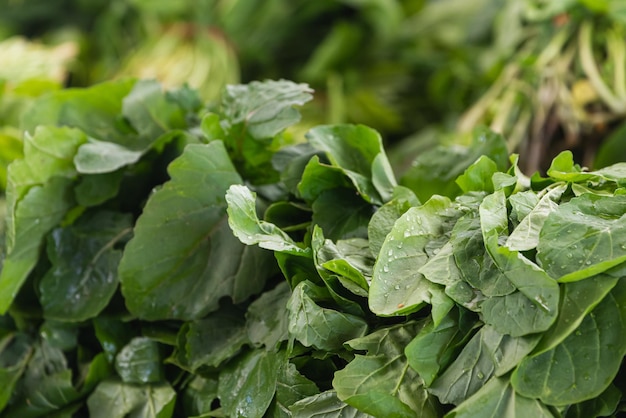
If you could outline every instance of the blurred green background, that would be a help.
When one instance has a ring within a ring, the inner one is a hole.
[[[468,146],[472,130],[483,125],[503,134],[511,152],[519,152],[522,170],[529,173],[542,169],[562,149],[572,149],[579,163],[596,168],[626,159],[626,129],[622,125],[626,111],[626,0],[145,0],[0,0],[0,186],[6,182],[6,164],[21,154],[21,117],[36,98],[58,89],[92,85],[108,79],[123,77],[157,78],[166,88],[187,84],[197,89],[209,107],[226,84],[280,78],[309,83],[316,90],[314,103],[304,108],[303,128],[322,123],[362,123],[381,131],[395,169],[400,173],[410,170],[416,159],[426,159],[437,146]]]

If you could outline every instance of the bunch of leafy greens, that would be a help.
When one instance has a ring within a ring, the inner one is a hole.
[[[626,346],[626,165],[618,164],[592,173],[579,168],[567,151],[556,158],[546,176],[525,177],[507,151],[503,137],[479,130],[469,147],[437,148],[421,156],[405,176],[397,182],[376,131],[362,125],[328,125],[312,128],[301,142],[289,132],[300,116],[295,107],[311,100],[308,86],[279,80],[227,87],[218,111],[207,112],[191,89],[165,92],[153,81],[114,81],[88,88],[55,92],[37,101],[24,118],[24,158],[13,162],[8,170],[6,248],[0,282],[0,417],[174,417],[253,417],[372,416],[389,417],[490,416],[591,417],[612,415],[621,405],[620,368]]]

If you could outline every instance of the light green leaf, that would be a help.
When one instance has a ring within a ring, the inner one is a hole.
[[[357,316],[320,306],[315,301],[331,299],[328,291],[309,282],[305,281],[299,283],[294,290],[288,304],[289,315],[289,333],[305,346],[312,346],[320,350],[333,351],[340,350],[346,341],[362,336],[366,333],[368,326],[365,320]]]
[[[310,396],[299,401],[290,406],[290,410],[292,414],[293,418],[371,418],[372,416],[364,413],[338,399],[335,390],[330,390],[317,395]]]
[[[463,174],[458,177],[455,181],[464,193],[475,191],[494,192],[494,186],[491,177],[498,171],[498,167],[495,162],[485,155],[482,155],[471,165],[467,168]]]
[[[433,293],[443,292],[442,288],[426,279],[418,270],[427,263],[429,256],[427,252],[427,247],[433,244],[437,245],[437,239],[442,237],[444,224],[452,220],[458,214],[451,206],[450,200],[443,197],[435,196],[422,206],[411,208],[397,220],[384,242],[374,268],[373,278],[370,286],[369,303],[370,309],[378,315],[385,316],[405,314],[419,310],[425,303],[430,303]]]
[[[230,162],[221,141],[214,141],[207,145],[188,145],[183,154],[169,165],[170,180],[152,194],[136,224],[133,237],[126,246],[118,269],[123,293],[128,309],[139,317],[147,319],[163,319],[168,318],[195,319],[217,309],[220,297],[229,296],[236,302],[246,300],[250,295],[261,291],[267,276],[273,274],[274,262],[270,254],[256,248],[242,245],[232,234],[227,223],[225,192],[232,184],[239,183],[241,179]]]
[[[184,114],[181,108],[163,92],[161,85],[156,80],[137,80],[129,94],[125,96],[122,102],[122,114],[130,123],[142,138],[145,143],[144,148],[151,143],[168,130],[185,127]],[[134,150],[139,148],[132,147]]]
[[[371,251],[374,255],[378,255],[385,239],[387,235],[392,229],[394,224],[409,208],[419,206],[420,202],[411,190],[401,186],[397,186],[393,191],[392,199],[379,208],[372,216],[368,225],[368,238]]]
[[[248,352],[222,369],[219,377],[218,394],[222,408],[226,416],[236,418],[261,418],[269,406],[275,394],[280,366],[285,354],[259,349]]]
[[[138,161],[145,152],[142,150],[132,150],[122,145],[112,142],[101,141],[91,138],[88,143],[81,146],[78,151],[74,159],[74,162],[78,171],[85,174],[99,174],[112,172],[120,168],[134,163]]]
[[[570,282],[584,279],[603,272],[626,261],[626,195],[602,196],[588,193],[572,199],[567,203],[560,205],[558,209],[547,218],[540,234],[540,239],[537,248],[537,258],[548,274],[562,282]]]
[[[512,384],[516,391],[526,397],[539,398],[544,404],[562,406],[595,398],[605,391],[618,372],[626,350],[626,306],[623,302],[626,298],[626,283],[622,279],[603,300],[583,319],[578,328],[553,349],[525,358],[512,375]]]
[[[126,383],[113,379],[102,381],[87,400],[90,417],[95,418],[125,418],[131,416],[135,418],[172,418],[176,399],[176,392],[166,383],[151,385],[138,385]]]
[[[246,186],[238,185],[233,185],[227,190],[225,199],[228,204],[228,222],[234,234],[243,243],[247,245],[259,245],[259,247],[275,251],[299,253],[306,253],[307,250],[299,247],[287,234],[275,225],[265,221],[259,220],[256,211],[256,194],[249,190]]]
[[[501,417],[514,418],[522,418],[526,417],[541,418],[554,418],[555,416],[547,406],[535,399],[527,398],[516,393],[506,378],[492,378],[478,391],[472,396],[445,416],[447,418],[473,418],[477,417],[486,418],[497,418]]]
[[[341,168],[320,162],[320,156],[313,155],[305,166],[297,185],[297,190],[299,194],[303,199],[311,202],[318,198],[321,193],[336,188],[350,188],[351,184],[350,180]],[[358,184],[356,190],[360,190]],[[366,181],[365,177],[360,180]]]
[[[512,232],[508,238],[505,245],[510,249],[516,251],[526,251],[538,247],[540,232],[548,216],[558,208],[558,201],[567,188],[567,184],[560,184],[551,189],[547,190],[546,192],[537,203],[535,207],[524,217],[516,228]]]
[[[486,248],[496,267],[516,288],[515,292],[502,296],[494,296],[485,300],[481,305],[481,315],[485,323],[493,325],[499,332],[516,337],[546,331],[554,322],[558,314],[559,290],[558,284],[542,269],[517,251],[511,251],[506,247],[498,245],[498,237],[501,232],[506,230],[508,224],[504,193],[500,191],[486,197],[480,205],[481,227]]]
[[[304,104],[312,99],[312,90],[305,84],[297,84],[287,80],[272,81],[268,80],[263,82],[254,81],[246,85],[227,85],[222,101],[223,112],[229,128],[235,125],[243,125],[252,136],[257,139],[270,138],[300,120],[300,114],[292,106]]]
[[[147,383],[156,383],[162,380],[164,376],[161,361],[158,343],[150,338],[144,337],[135,337],[125,346],[121,350],[117,355],[115,359],[115,368],[124,383],[138,384]]]
[[[69,209],[73,206],[73,198],[71,194],[72,181],[61,177],[55,177],[43,185],[31,187],[27,193],[20,201],[12,217],[14,228],[7,231],[7,253],[0,275],[0,314],[6,312],[22,285],[37,262],[44,236],[52,229],[60,223]]]
[[[49,236],[48,245],[48,256],[53,265],[39,283],[40,297],[45,317],[65,321],[81,321],[96,316],[109,302],[118,285],[117,269],[122,252],[113,247],[131,235],[132,229],[132,220],[130,215],[102,211],[82,218],[73,226],[55,229]]]

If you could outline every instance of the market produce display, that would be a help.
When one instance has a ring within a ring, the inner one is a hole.
[[[582,417],[610,416],[623,407],[621,365],[626,349],[626,233],[626,163],[588,172],[575,164],[569,151],[555,158],[546,175],[524,176],[501,135],[478,129],[470,146],[434,149],[439,160],[448,155],[461,175],[439,180],[446,195],[420,191],[419,170],[396,179],[377,131],[361,124],[316,125],[301,140],[291,132],[313,92],[307,85],[281,80],[229,86],[217,108],[208,112],[191,89],[165,91],[155,81],[117,81],[82,89],[63,90],[39,99],[25,120],[24,157],[11,164],[8,172],[6,250],[0,281],[0,377],[1,417],[73,416],[142,417],[368,416],[427,417],[525,416]]]
[[[622,0],[179,0],[0,0],[0,307],[0,417],[48,417],[518,417],[591,418],[621,416],[626,410],[623,360],[626,353],[626,109],[626,3]]]

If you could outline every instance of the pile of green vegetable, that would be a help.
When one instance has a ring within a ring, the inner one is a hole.
[[[397,180],[376,131],[363,125],[320,125],[297,137],[298,107],[313,99],[309,86],[282,80],[228,86],[217,109],[204,108],[195,91],[186,88],[164,92],[157,82],[128,80],[43,95],[24,117],[24,157],[9,165],[6,201],[6,246],[0,281],[0,417],[212,417],[300,417],[323,416],[437,417],[516,416],[585,418],[611,415],[624,408],[621,364],[626,350],[626,163],[589,172],[576,165],[569,151],[558,155],[545,176],[524,176],[500,135],[477,129],[469,146],[439,147],[421,155],[407,173]]]

